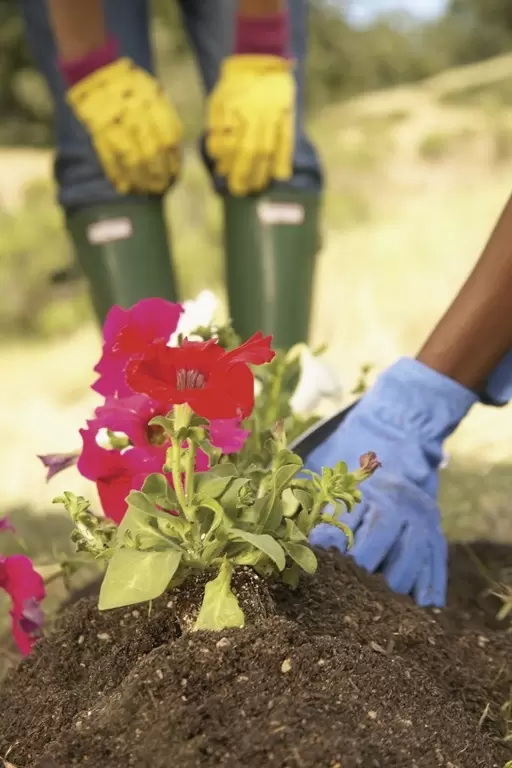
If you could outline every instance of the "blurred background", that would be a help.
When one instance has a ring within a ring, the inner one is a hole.
[[[474,264],[494,222],[512,189],[512,4],[506,0],[311,0],[307,103],[309,131],[320,150],[327,172],[324,248],[319,262],[313,342],[329,344],[328,355],[349,391],[364,363],[374,364],[374,374],[401,354],[414,354]],[[50,274],[68,265],[71,255],[52,187],[52,108],[44,84],[34,68],[25,44],[21,22],[13,0],[0,0],[0,419],[0,516],[9,513],[30,550],[45,564],[65,545],[68,527],[52,508],[51,499],[65,488],[91,497],[92,489],[71,470],[47,486],[36,454],[74,450],[79,444],[78,430],[97,402],[89,389],[100,343],[83,287],[51,286]],[[213,288],[224,301],[219,207],[196,154],[196,142],[201,129],[203,105],[198,75],[173,2],[166,0],[155,1],[154,38],[161,78],[186,124],[187,154],[183,179],[167,202],[183,298],[195,296],[203,287]],[[443,475],[443,508],[448,534],[458,538],[512,539],[512,410],[476,408],[449,444],[450,461]]]

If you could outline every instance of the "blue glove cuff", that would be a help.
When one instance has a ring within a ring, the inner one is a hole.
[[[484,387],[484,391],[481,396],[482,401],[486,404],[499,406],[507,404],[512,398],[512,350],[509,351],[490,375],[488,378]]]
[[[401,433],[405,432],[419,434],[430,439],[435,438],[443,441],[453,432],[471,408],[479,399],[477,395],[460,384],[414,359],[402,357],[379,376],[373,388],[364,395],[365,410],[378,414],[380,420],[390,426],[395,426]]]

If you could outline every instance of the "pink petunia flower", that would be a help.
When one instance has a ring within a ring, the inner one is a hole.
[[[15,529],[8,517],[2,517],[4,518],[0,518],[0,532],[13,532],[16,530]]]
[[[84,444],[77,466],[82,476],[96,483],[104,514],[119,525],[127,509],[126,498],[131,490],[140,490],[146,477],[153,472],[161,472],[165,461],[165,445],[127,448],[123,450],[102,448],[97,442],[96,438],[100,428],[95,421],[88,421],[86,429],[79,430]]]
[[[45,596],[45,589],[42,577],[36,572],[30,559],[23,555],[18,554],[0,558],[0,587],[11,597],[12,605],[10,612],[12,624],[12,633],[19,651],[24,655],[28,655],[36,641],[40,637],[44,619],[41,603]]]
[[[162,341],[166,343],[177,327],[179,319],[183,311],[182,305],[159,298],[149,298],[140,301],[128,310],[117,306],[112,307],[107,316],[103,329],[104,342],[102,356],[94,370],[100,375],[92,388],[103,396],[124,396],[134,394],[126,383],[124,374],[127,363],[131,360],[140,359],[148,345],[155,341]]]
[[[79,452],[71,452],[69,453],[63,453],[39,455],[37,456],[47,470],[46,481],[50,481],[55,475],[65,470],[66,469],[76,465],[79,456]]]
[[[224,454],[237,453],[242,449],[250,433],[249,431],[241,428],[239,419],[218,419],[210,421],[210,436],[212,444],[221,449]]]
[[[95,423],[98,428],[106,428],[113,432],[125,434],[136,447],[146,447],[148,443],[153,444],[160,442],[161,429],[148,423],[154,416],[167,414],[169,407],[167,403],[159,403],[144,395],[133,395],[125,398],[106,398],[104,405],[99,407],[95,411]],[[237,418],[212,420],[210,424],[210,436],[213,445],[221,450],[224,454],[235,453],[241,450],[250,432],[240,427],[240,422]]]
[[[105,515],[119,524],[123,518],[127,508],[126,499],[131,490],[140,490],[146,478],[153,473],[161,473],[166,457],[167,444],[153,444],[147,440],[143,443],[122,450],[104,448],[97,443],[98,432],[103,426],[103,419],[98,419],[87,422],[87,429],[80,430],[83,442],[83,449],[77,465],[79,472],[86,478],[95,482]],[[207,456],[199,450],[196,457],[196,472],[206,471],[209,465]],[[166,477],[172,486],[172,480],[170,474]]]
[[[99,429],[105,428],[113,432],[125,434],[136,447],[146,447],[150,444],[158,443],[158,428],[149,425],[149,420],[158,415],[163,415],[168,411],[165,407],[143,395],[132,395],[119,398],[107,397],[103,405],[96,408],[95,413],[94,425]]]

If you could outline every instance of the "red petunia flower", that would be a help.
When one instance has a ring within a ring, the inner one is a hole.
[[[13,555],[6,557],[0,556],[0,587],[11,597],[12,607],[10,611],[13,637],[20,652],[24,655],[28,655],[36,641],[40,637],[44,619],[43,613],[40,605],[45,596],[45,589],[42,577],[36,572],[30,559],[23,555]]]
[[[112,307],[107,316],[103,330],[104,342],[102,356],[94,370],[100,375],[92,388],[104,396],[118,395],[123,396],[134,394],[126,384],[124,373],[126,365],[129,360],[141,357],[147,346],[153,342],[160,340],[166,343],[177,327],[180,316],[183,311],[182,305],[174,303],[158,298],[142,299],[128,310],[117,306]]]
[[[131,360],[126,367],[126,382],[133,391],[144,394],[165,405],[168,411],[173,405],[187,403],[196,414],[210,420],[219,419],[245,418],[250,415],[254,406],[254,378],[248,364],[258,365],[272,361],[275,354],[270,348],[271,336],[265,337],[259,332],[244,344],[228,353],[214,340],[203,342],[184,341],[181,347],[169,347],[159,341],[150,345],[139,360]]]

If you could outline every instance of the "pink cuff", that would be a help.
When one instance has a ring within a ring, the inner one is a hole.
[[[288,58],[289,35],[288,28],[288,14],[284,12],[276,15],[260,17],[250,17],[238,15],[236,20],[235,47],[234,54],[239,55],[246,55],[253,54],[278,56]]]
[[[71,87],[97,70],[111,63],[117,59],[119,55],[119,48],[117,40],[113,37],[109,37],[103,46],[89,53],[82,58],[66,61],[58,60],[58,66],[68,86]]]

